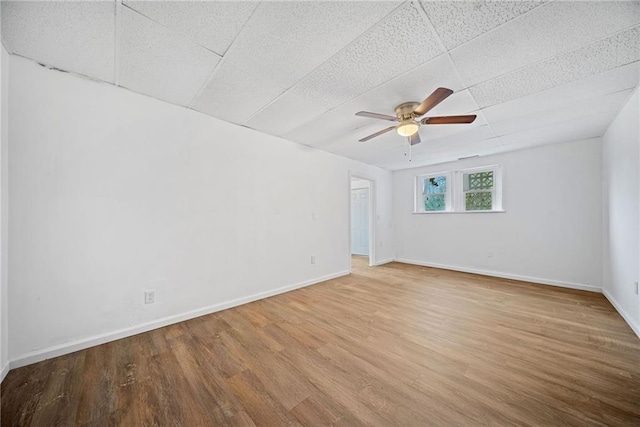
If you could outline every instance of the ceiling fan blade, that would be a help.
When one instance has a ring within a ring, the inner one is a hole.
[[[385,120],[392,121],[397,121],[397,118],[394,116],[364,111],[361,111],[356,113],[357,116],[367,117],[372,118]]]
[[[359,140],[359,142],[365,142],[371,139],[381,135],[385,133],[395,129],[396,128],[395,126],[391,126],[368,136]]]
[[[453,93],[451,89],[439,87],[417,107],[414,111],[415,116],[421,116],[425,114]]]
[[[412,145],[414,145],[420,143],[421,141],[420,137],[418,132],[417,132],[409,137],[410,143]]]
[[[460,116],[451,116],[431,117],[422,119],[421,123],[426,125],[439,124],[465,124],[472,123],[476,119],[477,115],[462,115]]]

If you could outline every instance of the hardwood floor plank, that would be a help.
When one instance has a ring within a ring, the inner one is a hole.
[[[40,363],[19,368],[12,371],[6,376],[2,383],[1,388],[2,391],[0,405],[2,412],[0,419],[5,424],[13,426],[18,425],[30,425],[35,411],[42,396],[45,385],[48,378],[47,375],[51,361],[45,361]],[[17,413],[6,411],[7,407],[17,408],[21,409]]]
[[[246,365],[251,371],[267,388],[271,396],[281,404],[285,409],[289,410],[308,397],[315,390],[312,386],[299,372],[295,365],[290,364],[271,351],[265,346],[257,340],[247,341],[243,335],[236,331],[230,331],[231,337],[242,345],[250,356],[247,360]]]
[[[372,408],[372,404],[360,398],[358,394],[368,383],[367,379],[355,376],[344,370],[336,367],[315,351],[305,352],[294,349],[287,349],[282,352],[282,356],[298,367],[309,380],[327,397],[347,407],[352,415],[365,425],[388,425],[387,421]]]
[[[328,344],[318,352],[334,363],[347,371],[368,379],[368,384],[357,394],[366,401],[372,402],[377,411],[392,425],[418,425],[426,421],[433,425],[442,425],[453,422],[460,425],[467,425],[472,421],[463,414],[454,410],[447,410],[431,401],[426,401],[425,397],[417,394],[407,387],[407,383],[415,382],[415,377],[408,375],[401,377],[392,375],[384,369],[379,368],[358,357],[351,352],[331,344]]]
[[[80,375],[82,387],[76,415],[76,425],[90,425],[95,422],[103,421],[109,418],[111,413],[116,409],[116,394],[117,386],[115,376],[115,351],[119,341],[85,349],[84,367],[80,370],[72,373],[74,375]],[[69,356],[63,356],[65,359]]]
[[[298,420],[302,424],[306,426],[328,426],[345,425],[356,427],[365,425],[356,418],[345,408],[338,403],[328,398],[322,393],[317,391],[292,409],[291,412]]]
[[[207,368],[206,364],[200,362],[197,357],[193,354],[191,345],[182,342],[178,342],[174,347],[176,358],[179,362],[182,374],[184,379],[189,385],[189,390],[191,391],[192,407],[194,403],[200,408],[208,423],[215,425],[223,425],[227,424],[227,419],[233,416],[236,411],[235,405],[229,399],[225,399],[225,393],[215,379],[203,373]]]
[[[256,427],[256,425],[251,418],[244,410],[235,414],[229,421],[229,426],[246,427]]]
[[[255,423],[259,425],[288,426],[300,426],[299,422],[282,407],[279,403],[272,399],[260,380],[248,370],[227,379],[227,382],[238,399],[240,399],[246,411]]]
[[[365,259],[354,257],[353,274],[333,280],[10,371],[1,386],[1,426],[105,426],[228,425],[237,426],[288,425],[385,426],[444,425],[568,425],[573,426],[640,425],[640,341],[601,294],[396,263],[370,268]]]

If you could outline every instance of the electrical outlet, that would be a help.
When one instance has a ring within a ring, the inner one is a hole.
[[[634,291],[637,296],[639,292],[638,285],[639,287],[639,285],[638,281],[637,281],[635,282],[634,283]]]
[[[488,251],[488,258],[492,258],[493,256],[493,251]]]
[[[311,256],[311,264],[315,264],[316,262],[316,258],[315,256]]]
[[[150,304],[155,303],[155,290],[147,290],[149,291],[145,291],[145,304]]]

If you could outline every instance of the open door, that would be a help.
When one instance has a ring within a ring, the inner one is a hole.
[[[351,193],[351,254],[356,255],[369,257],[369,199],[370,189],[368,186],[361,188],[352,188]]]
[[[361,177],[350,175],[350,258],[357,257],[366,258],[367,264],[373,265],[374,256],[373,251],[374,234],[373,220],[375,217],[373,212],[375,183],[373,180]]]

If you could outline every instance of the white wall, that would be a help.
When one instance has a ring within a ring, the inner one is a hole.
[[[9,370],[8,339],[9,335],[8,326],[8,297],[7,274],[8,246],[7,225],[8,216],[7,212],[8,208],[8,130],[8,64],[9,58],[7,52],[2,45],[0,55],[0,382]]]
[[[597,138],[484,157],[468,159],[451,163],[394,172],[394,204],[395,244],[398,260],[531,281],[599,291],[602,282],[601,157],[601,141]],[[499,163],[503,165],[504,185],[504,213],[412,214],[414,203],[414,179],[416,175]]]
[[[603,136],[603,152],[604,236],[603,240],[604,274],[604,293],[640,337],[640,299],[634,292],[634,281],[638,281],[640,276],[640,110],[640,97],[638,88]]]
[[[9,142],[9,217],[10,356],[13,367],[162,324],[157,319],[169,322],[270,293],[287,286],[295,286],[349,272],[349,229],[350,171],[377,179],[378,259],[392,258],[391,172],[273,137],[117,88],[42,67],[21,57],[10,57]],[[156,289],[156,304],[143,305],[145,289]],[[310,255],[316,255],[316,264],[310,265]]]

